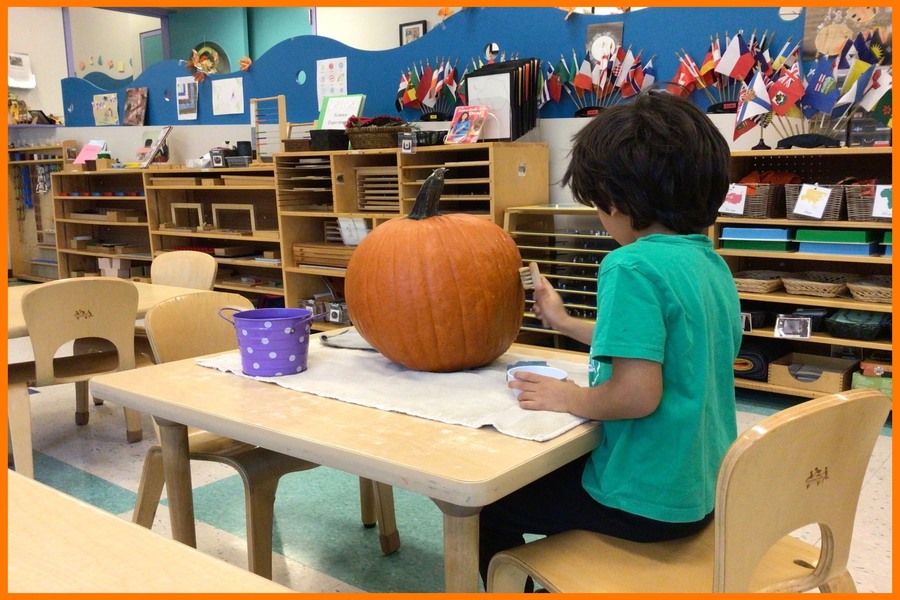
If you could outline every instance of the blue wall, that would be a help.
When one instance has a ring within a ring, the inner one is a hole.
[[[686,51],[700,62],[708,49],[710,36],[739,31],[775,34],[773,48],[776,53],[790,36],[795,43],[802,39],[803,16],[787,23],[779,18],[777,8],[650,8],[622,15],[600,16],[575,14],[564,20],[565,12],[554,8],[467,8],[456,13],[411,44],[384,51],[361,51],[329,38],[306,34],[286,39],[255,60],[249,72],[237,72],[237,62],[243,54],[230,56],[235,73],[216,77],[242,77],[246,111],[241,115],[212,116],[210,80],[200,84],[199,113],[197,121],[178,121],[175,108],[174,79],[188,74],[186,68],[175,59],[152,66],[134,81],[133,86],[149,87],[147,125],[249,124],[249,99],[284,94],[290,122],[309,122],[318,117],[315,81],[317,59],[346,56],[348,60],[348,94],[366,94],[365,115],[396,114],[394,100],[401,73],[412,64],[443,57],[458,59],[460,69],[474,57],[481,56],[487,42],[496,42],[507,55],[518,54],[521,58],[536,57],[555,65],[561,54],[571,58],[573,48],[582,58],[588,24],[624,21],[624,46],[643,51],[645,59],[654,53],[658,81],[671,80],[679,64],[674,52]],[[80,79],[68,78],[61,81],[67,126],[94,126],[91,104],[92,96],[103,91]],[[542,118],[572,117],[575,107],[565,94],[559,103],[550,102],[541,109]],[[215,31],[206,38],[225,46],[228,39],[207,23],[207,28],[194,32],[202,42],[200,31]],[[695,92],[693,98],[704,109],[710,102],[702,92]],[[409,120],[417,120],[421,113],[406,108],[401,115]],[[306,82],[299,86],[296,74],[305,72]],[[120,91],[120,111],[124,101],[124,86]],[[216,13],[239,9],[209,9]],[[173,57],[183,51],[172,46]]]
[[[265,8],[248,8],[248,17],[250,57],[255,59],[263,54],[280,42],[292,37],[312,34],[312,25],[309,18],[309,8],[285,8],[267,7]]]
[[[205,42],[212,42],[220,46],[226,53],[232,72],[238,71],[238,61],[244,56],[249,55],[247,15],[245,8],[211,8],[205,9],[193,8],[189,10],[177,10],[168,16],[169,27],[170,55],[173,60],[186,60],[190,58],[192,49]]]

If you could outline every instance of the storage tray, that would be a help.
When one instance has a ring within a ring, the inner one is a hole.
[[[782,252],[796,251],[796,243],[789,241],[742,240],[725,239],[719,238],[723,249],[748,250]]]
[[[729,239],[734,240],[738,239],[747,240],[776,241],[789,241],[791,238],[790,234],[791,230],[787,228],[783,228],[765,227],[761,228],[751,227],[723,227],[721,235],[721,239]]]
[[[857,280],[856,274],[811,271],[810,272],[798,273],[782,278],[786,293],[822,297],[837,297],[847,290],[847,282]]]
[[[877,339],[886,325],[890,324],[890,318],[888,314],[853,310],[841,309],[825,321],[826,329],[830,335],[840,338],[868,341]]]
[[[847,243],[852,244],[878,242],[881,235],[878,231],[874,230],[857,229],[810,229],[798,228],[796,232],[794,239],[799,242]]]
[[[819,254],[868,256],[875,255],[880,253],[878,242],[866,243],[840,243],[818,242],[800,242],[799,247],[799,252]]]
[[[785,272],[768,270],[747,270],[734,273],[733,276],[736,287],[739,292],[758,293],[770,293],[781,289],[783,285],[781,278],[790,274]]]

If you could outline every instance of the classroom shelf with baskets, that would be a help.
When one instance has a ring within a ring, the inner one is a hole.
[[[733,152],[731,164],[732,181],[771,177],[771,173],[794,175],[792,183],[748,183],[743,214],[722,213],[712,229],[713,244],[732,268],[744,311],[753,316],[745,328],[745,346],[753,353],[788,354],[810,360],[848,360],[848,365],[873,359],[891,361],[891,294],[892,238],[890,213],[878,212],[875,194],[891,184],[891,148],[835,148]],[[780,361],[772,361],[768,370],[756,369],[756,378],[737,377],[736,386],[811,398],[822,393],[801,379],[779,376]],[[814,217],[799,211],[798,205],[810,188],[807,184],[815,185],[815,201],[823,203]],[[809,331],[785,332],[777,316],[809,318]],[[834,385],[850,387],[852,367]]]
[[[257,302],[270,296],[278,302],[284,296],[275,190],[274,168],[269,165],[237,168],[148,170],[144,176],[152,256],[174,250],[193,250],[206,252],[214,256],[219,264],[215,289],[243,293]]]
[[[441,213],[464,212],[490,219],[500,225],[507,207],[546,203],[548,184],[548,150],[544,143],[486,143],[419,147],[415,153],[405,153],[396,148],[357,150],[288,152],[275,154],[275,170],[286,305],[290,307],[307,306],[326,315],[314,323],[314,329],[323,330],[346,325],[349,321],[341,306],[346,266],[358,242],[367,232],[389,220],[407,215],[425,178],[437,167],[448,167],[439,209]]]

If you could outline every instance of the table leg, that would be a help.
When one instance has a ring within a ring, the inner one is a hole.
[[[30,401],[27,385],[23,382],[11,382],[8,389],[8,431],[16,472],[33,479],[34,473]]]
[[[160,443],[162,452],[172,533],[173,539],[196,548],[196,539],[187,429],[185,425],[157,418],[156,420],[160,429]]]
[[[444,561],[445,591],[456,593],[479,593],[478,548],[480,507],[470,507],[454,505],[443,501],[432,499],[443,513],[444,543]]]

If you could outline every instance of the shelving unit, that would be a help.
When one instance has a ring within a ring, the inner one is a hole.
[[[504,229],[511,235],[518,245],[524,266],[533,261],[561,295],[570,314],[591,321],[596,320],[596,285],[599,265],[606,254],[618,247],[618,243],[603,232],[595,209],[573,204],[562,206],[536,206],[509,208],[505,210]],[[540,345],[567,346],[572,342],[554,330],[545,328],[532,312],[532,300],[527,296],[523,323],[518,341]]]
[[[40,282],[58,278],[58,263],[56,253],[56,226],[53,219],[54,210],[52,196],[49,185],[42,191],[42,184],[49,183],[49,173],[60,170],[66,162],[69,152],[75,149],[75,140],[65,140],[57,144],[8,148],[8,214],[10,259],[12,274],[17,279]],[[33,128],[25,125],[9,127]]]
[[[99,272],[98,258],[118,258],[148,264],[151,259],[141,171],[107,170],[90,172],[67,172],[55,173],[51,176],[55,219],[57,228],[56,247],[58,262],[58,277],[64,278],[81,274]],[[79,241],[75,238],[91,238]],[[115,248],[100,244],[115,245]]]
[[[265,253],[278,253],[279,237],[273,166],[242,168],[144,170],[143,185],[145,192],[152,257],[171,250],[188,249],[210,252],[219,263],[219,273],[215,288],[247,294],[258,299],[262,296],[283,297],[281,262],[278,258],[267,258]]]
[[[546,204],[548,185],[548,153],[546,145],[530,143],[481,143],[468,145],[423,147],[413,154],[402,153],[396,148],[354,151],[292,152],[275,154],[275,169],[286,306],[295,307],[318,294],[333,293],[339,301],[342,297],[346,266],[354,247],[345,245],[340,235],[338,219],[360,219],[369,231],[389,220],[407,215],[425,178],[437,167],[448,167],[440,207],[442,213],[465,212],[485,217],[500,225],[507,207]],[[339,326],[326,322],[318,322],[313,326],[320,330]]]
[[[711,236],[718,251],[734,271],[759,269],[791,272],[814,271],[830,271],[868,275],[891,275],[891,256],[869,256],[721,249],[719,240],[723,227],[783,227],[810,229],[839,229],[876,231],[879,235],[892,230],[890,222],[864,221],[834,221],[781,218],[751,219],[723,216],[716,221]],[[835,148],[831,149],[804,149],[733,152],[731,164],[731,178],[736,181],[751,171],[776,170],[798,173],[804,182],[830,184],[848,175],[861,179],[875,179],[884,184],[891,183],[891,148]],[[771,293],[739,293],[742,303],[752,302],[757,306],[770,306],[773,312],[789,312],[792,308],[807,307],[862,310],[880,313],[891,313],[891,304],[863,302],[847,297],[829,298],[790,294],[782,290]],[[789,341],[795,352],[828,355],[832,345],[862,349],[865,354],[875,351],[892,351],[890,336],[872,341],[838,338],[822,331],[815,332],[807,339]],[[745,379],[736,379],[738,387],[813,398],[819,393],[800,389]],[[749,337],[774,338],[774,327],[766,326],[744,334]]]

